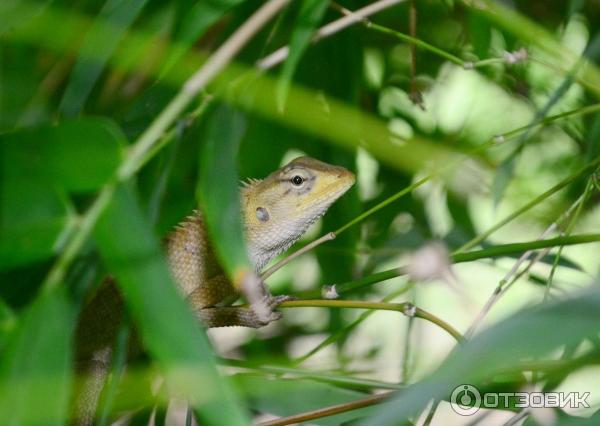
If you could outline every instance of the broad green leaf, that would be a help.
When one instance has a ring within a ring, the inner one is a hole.
[[[2,183],[2,189],[0,193],[0,270],[22,265],[53,256],[61,247],[61,242],[74,225],[74,215],[67,198],[46,181],[29,179],[5,179]]]
[[[139,14],[148,0],[107,0],[84,39],[77,62],[71,76],[60,105],[60,111],[66,116],[75,116],[81,112],[86,101],[94,86],[106,65],[125,33]],[[107,24],[111,26],[111,31],[106,31]]]
[[[281,74],[278,86],[277,98],[279,109],[283,109],[288,93],[292,78],[302,55],[308,46],[315,30],[323,18],[329,3],[324,0],[303,0],[301,8],[293,30],[289,47],[289,54],[284,64]]]
[[[208,28],[219,20],[226,13],[233,8],[240,4],[246,0],[197,0],[186,14],[182,21],[181,25],[174,37],[174,47],[170,52],[161,71],[161,76],[164,76],[185,54],[200,37],[205,33]]]
[[[74,313],[62,286],[50,293],[41,294],[21,316],[18,324],[9,339],[0,359],[0,416],[4,425],[65,425],[68,411],[71,375],[70,371]]]
[[[148,351],[160,366],[165,376],[171,392],[188,398],[200,418],[208,424],[246,425],[245,417],[237,405],[226,379],[220,376],[216,368],[211,348],[201,328],[178,293],[160,249],[159,242],[150,231],[151,227],[130,190],[119,186],[110,205],[97,224],[95,237],[102,258],[116,278],[137,329]]]
[[[577,344],[583,339],[597,334],[600,317],[600,290],[594,288],[576,297],[553,304],[522,311],[486,330],[455,350],[443,363],[440,367],[427,378],[408,388],[391,403],[381,408],[378,415],[367,424],[393,425],[399,420],[418,413],[430,400],[447,398],[455,387],[461,384],[477,385],[502,372],[511,371],[521,362],[548,356],[551,352],[565,345]]]
[[[121,159],[125,139],[118,127],[109,120],[97,118],[87,118],[81,120],[62,122],[55,126],[44,126],[0,135],[0,173],[3,179],[26,178],[42,182],[46,181],[68,191],[78,192],[95,190],[112,178]]]
[[[198,191],[208,230],[215,244],[215,248],[221,263],[231,276],[235,276],[238,272],[251,269],[246,250],[241,214],[241,210],[239,181],[237,173],[237,156],[240,142],[245,132],[245,118],[241,113],[222,103],[212,113],[206,137],[200,151],[200,169]]]

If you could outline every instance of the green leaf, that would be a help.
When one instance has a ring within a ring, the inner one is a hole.
[[[66,197],[50,184],[42,180],[24,179],[10,179],[2,181],[0,194],[0,270],[11,268],[47,258],[57,253],[61,246],[62,237],[67,235],[74,224],[74,217],[73,212]]]
[[[53,0],[45,0],[34,2],[19,0],[3,0],[0,4],[0,35],[3,35],[6,31],[17,28],[20,26],[26,24],[31,19],[42,13]]]
[[[215,110],[210,118],[210,122],[205,141],[200,152],[200,169],[198,191],[208,230],[215,245],[215,249],[222,264],[231,277],[235,276],[241,271],[251,269],[245,244],[240,205],[240,192],[236,161],[240,143],[246,128],[244,115],[225,104],[220,104]]]
[[[46,126],[0,135],[0,174],[3,179],[28,179],[40,182],[47,181],[68,191],[79,192],[95,190],[112,178],[121,160],[125,138],[116,125],[109,120],[97,118],[87,118],[82,120],[62,122],[56,126]]]
[[[377,416],[368,424],[391,425],[420,411],[432,399],[447,398],[455,387],[462,384],[479,385],[497,374],[509,371],[514,371],[519,362],[543,357],[560,347],[579,343],[583,339],[597,334],[600,317],[600,291],[596,288],[576,297],[553,304],[522,311],[503,321],[494,325],[460,347],[449,356],[437,370],[424,380],[408,388],[391,403],[382,408]]]
[[[151,227],[129,189],[118,187],[111,203],[97,224],[95,236],[101,256],[116,278],[132,317],[143,342],[151,355],[160,365],[172,393],[189,398],[199,417],[208,424],[243,425],[247,423],[235,400],[227,381],[220,376],[216,368],[211,348],[199,325],[178,293],[160,249],[159,243],[150,231]]]
[[[92,89],[123,36],[146,4],[148,0],[107,0],[84,39],[76,64],[60,104],[60,112],[66,116],[74,116],[80,113]],[[106,25],[110,26],[111,30],[106,32]]]
[[[468,23],[471,42],[473,46],[473,49],[478,58],[483,59],[487,59],[491,43],[491,26],[487,20],[483,19],[480,15],[472,12],[468,14]]]
[[[161,78],[178,62],[199,38],[205,33],[207,29],[221,18],[227,12],[246,0],[198,0],[187,12],[173,40],[174,46],[165,62],[161,74]]]
[[[278,106],[281,111],[285,103],[293,75],[297,67],[301,57],[309,45],[313,34],[316,28],[323,18],[329,3],[323,0],[303,0],[302,4],[291,38],[289,49],[289,54],[284,64],[279,81],[277,95]]]
[[[74,313],[62,286],[55,291],[41,295],[22,315],[18,325],[10,337],[0,360],[0,414],[3,424],[12,425],[31,425],[35,424],[56,425],[65,425],[68,412],[69,397],[71,376],[70,371]]]

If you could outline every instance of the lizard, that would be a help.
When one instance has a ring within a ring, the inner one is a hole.
[[[331,165],[309,157],[298,157],[263,179],[249,179],[240,189],[241,211],[248,255],[256,273],[260,272],[268,262],[291,247],[355,182],[355,174],[342,167]],[[230,306],[242,293],[230,281],[219,264],[206,230],[202,213],[196,211],[177,226],[165,239],[165,253],[173,277],[181,294],[187,301],[200,322],[206,327],[241,326],[259,328],[280,318],[281,314],[273,309],[287,296],[272,297],[261,279],[259,291],[265,296],[269,310],[269,316],[259,315],[253,306]],[[107,374],[110,357],[110,345],[114,342],[124,311],[124,303],[115,285],[108,279],[85,305],[79,317],[76,333],[76,358],[95,379],[102,376],[93,391],[86,390],[82,400],[76,402],[79,417],[89,418],[84,423],[90,422],[104,378]],[[134,341],[129,350],[130,356],[140,351],[140,344]]]

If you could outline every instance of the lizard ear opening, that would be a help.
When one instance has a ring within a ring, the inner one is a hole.
[[[259,221],[263,222],[267,222],[270,218],[270,216],[268,212],[265,208],[261,207],[258,207],[256,210],[256,216]]]

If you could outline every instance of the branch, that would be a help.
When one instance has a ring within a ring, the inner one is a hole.
[[[295,300],[291,301],[285,301],[278,306],[284,308],[311,307],[346,308],[361,309],[383,310],[400,312],[409,317],[416,317],[427,320],[443,329],[460,343],[464,340],[463,336],[449,324],[432,314],[422,309],[416,307],[411,303],[396,303],[374,302],[362,301],[340,300]]]
[[[345,16],[326,25],[318,29],[310,42],[315,43],[323,39],[333,35],[342,30],[348,27],[361,22],[362,19],[405,1],[406,0],[381,0],[357,10],[350,15]],[[289,47],[285,46],[277,50],[257,61],[256,66],[262,70],[267,70],[285,61],[289,54]]]
[[[395,392],[388,392],[374,395],[358,400],[331,406],[290,416],[284,417],[269,421],[258,423],[258,426],[282,426],[300,423],[341,413],[382,403],[389,398]]]

